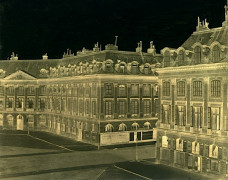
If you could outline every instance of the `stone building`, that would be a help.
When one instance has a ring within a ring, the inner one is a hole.
[[[227,8],[225,5],[225,20],[222,27],[209,29],[207,21],[200,22],[199,17],[196,31],[177,49],[165,48],[160,52],[163,54],[163,68],[157,69],[159,76],[158,82],[160,89],[159,99],[160,101],[160,108],[159,120],[157,124],[157,133],[156,156],[159,162],[172,166],[179,167],[197,172],[201,172],[224,177],[228,174],[228,90],[228,15]]]
[[[162,61],[161,55],[153,55],[149,53],[126,52],[118,51],[117,45],[106,45],[106,50],[101,51],[96,43],[93,50],[85,50],[85,48],[75,56],[69,48],[60,60],[49,59],[47,54],[43,55],[43,60],[18,60],[13,53],[11,60],[5,61],[0,61],[1,72],[0,87],[0,125],[2,129],[23,130],[40,130],[47,131],[72,138],[76,140],[102,146],[118,144],[125,144],[139,142],[150,142],[156,140],[153,129],[157,120],[158,110],[158,97],[157,78],[155,70],[155,64]]]

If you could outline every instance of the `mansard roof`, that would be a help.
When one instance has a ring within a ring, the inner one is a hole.
[[[196,32],[193,33],[182,45],[183,48],[187,50],[192,50],[192,46],[197,42],[203,45],[209,46],[215,41],[222,45],[227,46],[228,46],[228,29],[223,27],[219,27],[221,28],[216,28],[202,31]]]

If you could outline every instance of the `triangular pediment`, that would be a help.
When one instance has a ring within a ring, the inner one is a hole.
[[[20,70],[17,71],[10,75],[4,78],[6,80],[35,80],[36,78]]]

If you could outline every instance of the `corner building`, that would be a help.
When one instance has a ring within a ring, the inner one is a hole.
[[[159,78],[158,82],[160,89],[159,100],[160,98],[160,107],[159,120],[157,124],[157,132],[156,159],[162,163],[192,171],[210,174],[214,178],[219,177],[223,178],[227,176],[228,172],[228,99],[228,44],[228,20],[227,9],[225,5],[225,20],[222,27],[210,29],[206,20],[202,22],[198,19],[198,24],[194,33],[177,49],[165,48],[162,51],[163,57],[163,68],[158,69]]]

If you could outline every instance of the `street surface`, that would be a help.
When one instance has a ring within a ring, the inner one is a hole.
[[[0,179],[34,179],[38,180],[43,179],[91,179],[89,180],[97,179],[101,180],[110,179],[175,179],[202,179],[203,177],[193,174],[188,174],[183,171],[154,163],[155,151],[155,145],[137,146],[137,155],[140,162],[136,162],[136,147],[113,148],[97,150],[97,147],[52,134],[44,132],[33,132],[28,135],[24,132],[17,131],[13,132],[4,132],[0,131]]]

